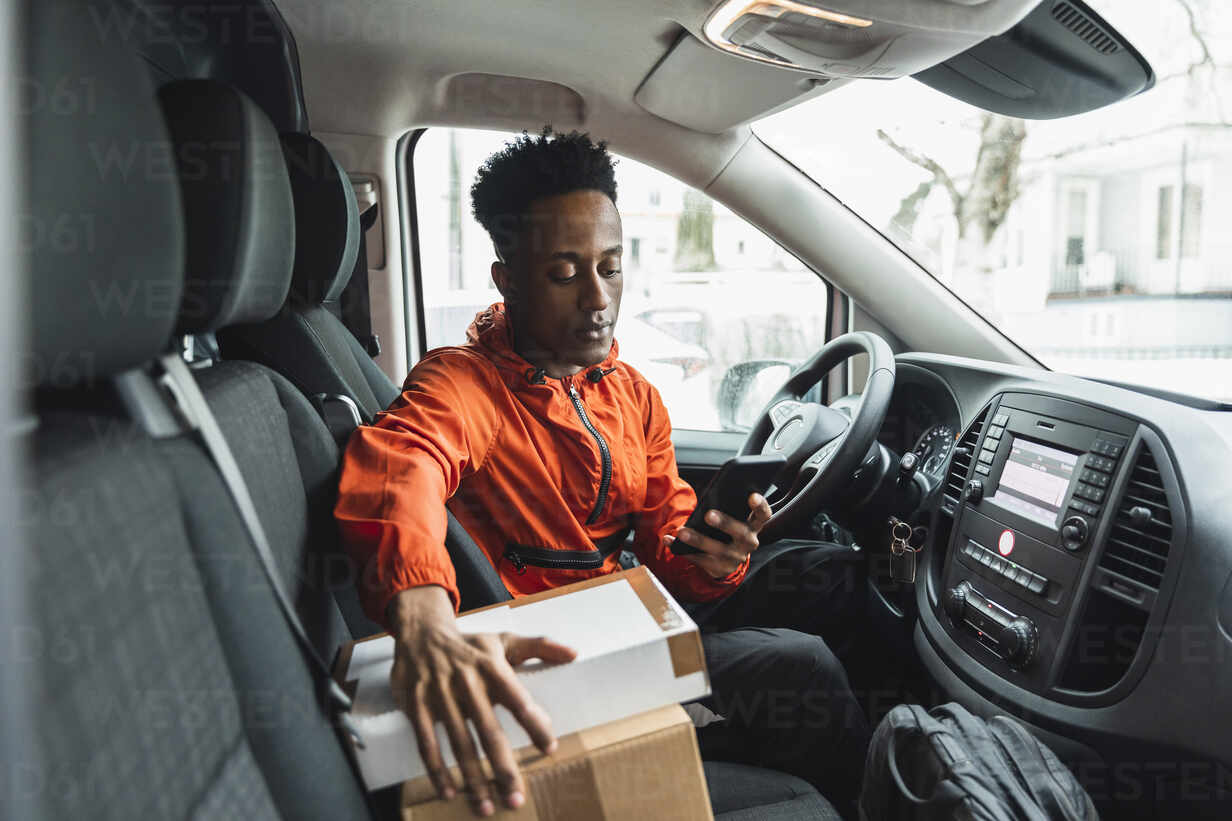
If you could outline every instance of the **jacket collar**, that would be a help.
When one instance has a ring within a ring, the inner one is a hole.
[[[496,366],[510,387],[547,383],[540,370],[517,353],[512,344],[510,323],[504,304],[498,301],[477,314],[466,332],[467,342],[485,354]],[[614,339],[611,348],[602,362],[575,374],[574,383],[580,387],[589,381],[599,381],[587,375],[597,369],[604,375],[614,369],[618,355],[618,345]]]

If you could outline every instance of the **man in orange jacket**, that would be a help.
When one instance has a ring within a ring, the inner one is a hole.
[[[530,700],[511,667],[533,657],[559,663],[573,658],[572,650],[542,638],[460,635],[453,620],[459,601],[455,572],[445,547],[446,505],[489,558],[513,596],[527,594],[619,570],[619,550],[632,530],[634,554],[683,602],[725,602],[707,607],[704,640],[718,711],[748,732],[744,756],[805,776],[841,802],[856,788],[869,731],[841,667],[819,637],[786,629],[721,629],[766,623],[765,592],[741,587],[770,505],[754,494],[747,521],[711,511],[707,520],[733,537],[726,545],[682,526],[696,504],[696,495],[677,473],[668,415],[654,386],[619,358],[614,332],[622,294],[622,236],[612,161],[603,144],[577,134],[520,138],[487,161],[472,189],[475,215],[492,236],[498,258],[490,270],[504,300],[477,315],[464,345],[430,351],[408,375],[402,395],[370,426],[357,429],[346,450],[336,514],[347,546],[363,569],[360,593],[368,614],[391,629],[397,648],[391,683],[414,728],[427,769],[442,797],[457,789],[442,762],[433,724],[443,724],[479,814],[489,815],[495,806],[466,723],[473,723],[506,805],[521,806],[525,792],[511,751],[493,715],[493,703],[506,706],[545,752],[554,747],[548,716]],[[813,569],[827,565],[826,558],[806,548],[795,563]],[[696,555],[676,556],[669,547],[674,538],[698,548]],[[829,583],[829,604],[854,599]]]

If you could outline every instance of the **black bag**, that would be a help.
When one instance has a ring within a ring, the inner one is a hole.
[[[860,803],[860,816],[863,821],[925,821],[957,819],[979,821],[1092,821],[1099,818],[1092,801],[1079,782],[1051,751],[1014,720],[1000,715],[988,721],[976,717],[958,704],[950,703],[930,710],[914,705],[898,705],[885,717],[874,732],[869,748]]]

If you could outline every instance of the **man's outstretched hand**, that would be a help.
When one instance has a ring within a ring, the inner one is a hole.
[[[714,578],[723,578],[736,571],[749,555],[758,548],[758,534],[772,515],[772,510],[762,495],[756,493],[749,495],[748,502],[751,512],[746,520],[741,520],[713,509],[706,512],[706,523],[726,533],[733,538],[728,545],[688,528],[681,527],[675,536],[667,535],[665,539],[669,545],[673,539],[678,538],[686,544],[701,551],[684,557],[700,567]]]
[[[508,807],[519,808],[525,801],[525,786],[509,743],[495,717],[494,704],[503,705],[525,729],[538,748],[548,754],[557,746],[548,714],[532,700],[516,676],[512,667],[534,658],[556,663],[572,661],[576,652],[544,638],[526,638],[505,634],[462,635],[458,630],[449,596],[440,586],[424,586],[401,592],[389,603],[389,622],[395,641],[395,656],[390,682],[395,701],[408,716],[430,779],[441,798],[451,798],[458,788],[444,763],[434,725],[442,723],[478,815],[488,816],[495,811],[492,792],[467,722],[472,724],[491,765],[498,791]]]

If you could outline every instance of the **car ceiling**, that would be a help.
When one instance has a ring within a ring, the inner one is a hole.
[[[297,40],[308,108],[314,130],[395,137],[411,127],[434,124],[513,129],[540,129],[548,120],[560,127],[583,127],[628,150],[640,134],[685,131],[642,110],[632,99],[637,88],[684,30],[679,20],[699,25],[713,4],[708,0],[624,0],[616,2],[593,0],[520,0],[517,4],[472,0],[279,0],[278,5]],[[555,82],[577,93],[583,110],[570,116],[566,105],[546,87],[487,89],[480,84],[451,84],[451,79],[464,72]],[[712,178],[747,135],[733,133],[690,140]],[[695,184],[709,182],[700,166],[691,180]]]

